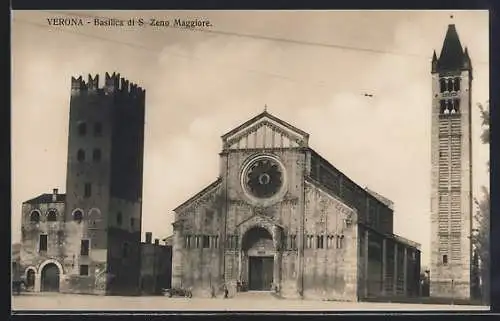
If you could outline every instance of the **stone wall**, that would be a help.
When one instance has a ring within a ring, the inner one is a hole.
[[[355,211],[344,204],[321,188],[310,183],[306,183],[305,189],[306,197],[305,226],[304,275],[303,285],[305,298],[312,298],[345,301],[357,301],[358,259],[357,251],[358,245],[358,237]],[[322,244],[318,244],[318,237],[323,238]],[[346,224],[347,217],[352,223]],[[307,239],[312,237],[312,241]]]

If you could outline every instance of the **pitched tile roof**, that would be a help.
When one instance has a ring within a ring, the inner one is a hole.
[[[22,203],[31,204],[40,204],[57,203],[61,203],[65,202],[66,194],[56,194],[56,201],[54,202],[52,196],[53,198],[53,194],[42,194],[40,195],[24,202]]]

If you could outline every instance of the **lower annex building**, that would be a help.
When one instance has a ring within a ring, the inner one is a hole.
[[[308,298],[355,301],[373,297],[417,296],[419,291],[420,259],[420,245],[393,234],[393,203],[374,192],[355,183],[307,145],[310,135],[265,111],[222,136],[223,147],[220,156],[219,178],[174,210],[172,287],[191,288],[195,296],[210,296],[213,289],[220,289],[225,283],[231,296],[239,289],[275,291],[284,298]]]

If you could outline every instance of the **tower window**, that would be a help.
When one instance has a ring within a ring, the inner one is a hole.
[[[88,276],[89,274],[89,266],[87,265],[80,265],[80,276]]]
[[[446,91],[446,79],[442,78],[440,80],[440,92],[442,93]]]
[[[440,100],[440,114],[444,114],[445,108],[446,110],[446,104],[445,100]]]
[[[460,83],[461,79],[459,78],[455,78],[454,83],[454,91],[460,91]]]
[[[94,124],[94,136],[98,137],[101,136],[102,136],[102,124],[99,122],[98,122]]]
[[[57,220],[57,214],[55,210],[50,210],[47,214],[47,221],[52,222],[58,221]]]
[[[449,78],[447,81],[447,91],[451,92],[452,90],[453,92],[453,79]]]
[[[79,149],[77,153],[77,159],[80,163],[81,162],[85,160],[85,151],[81,149]]]
[[[121,226],[122,224],[122,213],[120,212],[117,213],[116,222],[118,226]]]
[[[90,241],[88,240],[81,240],[81,256],[88,256],[89,254],[89,249]]]
[[[87,132],[87,128],[86,123],[82,122],[78,124],[78,134],[81,136],[85,136]]]
[[[443,255],[442,257],[442,261],[443,265],[447,265],[448,263],[448,257],[447,255]]]
[[[458,113],[459,111],[460,100],[459,99],[455,99],[451,101],[452,109],[451,113]]]
[[[45,234],[43,234],[39,236],[39,252],[43,252],[47,251],[48,243],[48,236]]]
[[[89,198],[91,195],[91,183],[85,183],[84,188],[84,196],[85,198]]]
[[[40,219],[40,213],[37,211],[33,211],[30,215],[30,222],[33,223],[39,223]]]
[[[99,162],[101,159],[101,150],[96,148],[96,149],[93,150],[93,161],[95,162]]]

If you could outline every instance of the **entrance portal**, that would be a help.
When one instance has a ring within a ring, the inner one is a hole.
[[[59,292],[59,285],[60,281],[59,268],[54,263],[50,263],[46,265],[45,265],[41,273],[41,291],[48,292]]]
[[[273,281],[273,275],[274,257],[268,257],[250,256],[249,259],[249,290],[257,290],[264,291],[271,290]]]

